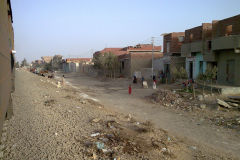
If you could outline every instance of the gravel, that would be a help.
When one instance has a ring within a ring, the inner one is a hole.
[[[13,98],[14,114],[13,118],[5,122],[3,135],[0,147],[0,159],[9,160],[22,160],[57,159],[68,160],[81,159],[85,160],[94,159],[124,159],[128,160],[135,159],[226,159],[217,153],[208,153],[204,151],[200,151],[199,145],[196,150],[189,149],[189,145],[173,137],[170,137],[166,131],[156,129],[149,123],[138,122],[133,118],[126,118],[126,115],[118,114],[106,109],[97,101],[90,99],[84,99],[81,92],[67,86],[57,88],[56,81],[35,75],[27,71],[21,69],[16,72],[16,91]],[[103,152],[109,150],[114,151],[114,154],[106,154],[101,152],[95,147],[90,147],[85,144],[105,143],[104,147],[115,147],[113,148],[104,148]],[[100,133],[99,136],[91,137],[93,133]]]

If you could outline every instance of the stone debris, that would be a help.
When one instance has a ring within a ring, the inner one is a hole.
[[[192,101],[186,101],[187,98],[190,99],[189,95],[183,94],[182,95],[172,91],[168,90],[159,89],[159,90],[151,95],[152,96],[146,97],[149,99],[154,103],[156,103],[162,105],[166,107],[170,107],[182,110],[188,111],[192,111],[194,106],[192,105],[194,105]]]
[[[218,99],[217,98],[217,103],[221,106],[225,107],[226,108],[232,108],[229,104],[222,100]]]
[[[226,117],[220,116],[216,116],[210,119],[215,125],[219,126],[223,126],[227,128],[239,130],[237,131],[240,131],[240,116]]]

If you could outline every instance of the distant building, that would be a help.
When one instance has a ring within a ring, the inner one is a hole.
[[[90,65],[94,65],[92,63],[92,58],[68,58],[64,60],[63,61],[63,68],[64,72],[83,72],[88,71]]]
[[[41,58],[44,64],[45,63],[50,63],[53,57],[54,56],[45,56],[41,57]]]
[[[150,78],[151,77],[152,59],[152,51],[153,49],[152,44],[139,44],[135,46],[130,46],[123,49],[124,51],[125,49],[125,54],[122,54],[117,57],[119,57],[120,65],[120,75],[127,77],[131,77],[135,74],[137,74],[139,78],[143,75],[143,71],[146,76],[146,78]],[[153,55],[154,58],[159,58],[163,56],[163,55],[161,52],[161,46],[154,46],[154,50]],[[145,72],[146,70],[147,68],[147,72]]]

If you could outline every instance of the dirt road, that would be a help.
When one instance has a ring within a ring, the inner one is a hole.
[[[166,131],[155,127],[150,121],[143,121],[134,116],[116,112],[103,105],[92,95],[87,95],[85,91],[89,89],[88,87],[83,90],[79,89],[77,90],[67,86],[58,88],[56,81],[35,75],[27,71],[21,69],[16,72],[16,91],[13,97],[14,114],[13,118],[5,122],[0,147],[0,159],[9,160],[77,160],[81,159],[86,160],[92,159],[98,160],[102,159],[111,160],[134,160],[138,159],[143,160],[169,159],[188,160],[195,159],[200,160],[217,159],[221,160],[234,159],[238,158],[215,149],[193,142],[186,141],[171,134]],[[85,77],[84,82],[96,83]],[[100,91],[94,91],[88,90],[96,95]],[[104,88],[94,88],[105,92]],[[116,88],[111,89],[116,91]],[[123,94],[126,91],[122,90]],[[97,98],[102,98],[98,95]]]
[[[195,120],[193,116],[190,116],[186,113],[178,112],[166,109],[146,102],[144,97],[149,95],[154,92],[152,89],[141,89],[141,87],[137,85],[133,86],[133,95],[129,96],[127,90],[130,81],[125,79],[119,79],[114,81],[106,80],[101,80],[81,74],[77,73],[72,73],[70,74],[66,74],[66,80],[76,87],[83,91],[87,94],[97,98],[107,107],[126,114],[133,114],[138,118],[144,120],[148,120],[152,121],[155,125],[168,131],[174,135],[178,136],[188,141],[192,141],[197,142],[203,145],[209,146],[223,152],[227,153],[231,153],[240,158],[240,142],[239,133],[232,130],[223,128],[210,124],[203,119]]]

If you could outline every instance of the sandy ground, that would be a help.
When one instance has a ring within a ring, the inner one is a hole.
[[[150,88],[143,90],[140,85],[132,85],[133,93],[130,97],[128,94],[128,85],[131,84],[131,81],[127,79],[116,79],[118,80],[101,79],[87,76],[83,74],[77,73],[71,73],[69,74],[65,74],[67,80],[73,86],[78,88],[88,94],[100,100],[106,107],[121,113],[127,114],[131,114],[142,120],[149,120],[153,122],[157,127],[162,128],[166,130],[172,134],[182,138],[186,141],[193,141],[203,145],[211,147],[225,153],[230,153],[236,156],[240,159],[240,135],[239,131],[237,131],[214,125],[204,119],[197,119],[197,115],[191,114],[177,110],[168,109],[164,107],[160,107],[156,104],[151,104],[146,101],[145,97],[149,95],[156,91]],[[157,86],[160,88],[162,86]]]
[[[6,160],[45,160],[47,159],[52,160],[97,159],[125,160],[138,159],[144,160],[169,159],[181,159],[185,160],[196,159],[238,159],[238,158],[214,148],[209,147],[193,141],[183,139],[160,128],[154,126],[151,121],[147,121],[142,117],[138,118],[135,114],[128,114],[121,112],[116,112],[115,106],[111,108],[102,102],[101,96],[93,96],[100,91],[94,91],[92,95],[88,94],[87,90],[91,91],[90,86],[98,90],[93,84],[88,86],[86,90],[76,89],[68,86],[57,88],[56,81],[35,75],[29,72],[19,69],[16,73],[16,90],[13,103],[14,107],[14,114],[13,118],[5,122],[0,148],[0,158]],[[94,80],[91,81],[85,77],[79,78],[85,82],[95,83]],[[113,97],[113,93],[117,89],[113,87],[111,93],[104,93]],[[115,98],[112,103],[115,101],[115,105],[119,102],[120,97]],[[104,87],[100,87],[101,92],[105,92]],[[127,104],[123,95],[123,104]],[[125,95],[125,89],[121,90]],[[99,85],[99,82],[94,85]]]

